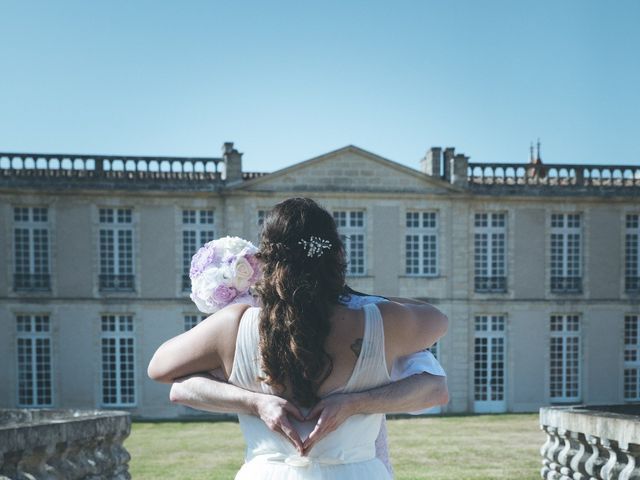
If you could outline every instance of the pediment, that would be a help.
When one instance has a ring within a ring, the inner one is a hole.
[[[446,194],[461,192],[459,188],[448,183],[354,146],[348,146],[251,180],[245,182],[238,188],[251,191],[276,191],[280,192],[331,191],[375,192],[395,192],[433,194]]]

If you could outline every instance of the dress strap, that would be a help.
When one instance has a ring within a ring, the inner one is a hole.
[[[352,376],[344,390],[347,391],[355,391],[373,387],[384,384],[389,383],[390,379],[386,362],[384,331],[384,326],[382,317],[379,308],[374,304],[368,304],[363,307],[364,313],[364,333],[361,351]]]
[[[258,334],[259,308],[250,307],[246,310],[241,317],[236,340],[236,346],[233,364],[232,371],[229,377],[229,382],[239,385],[247,389],[254,389],[259,383],[257,378],[261,373],[259,353]]]

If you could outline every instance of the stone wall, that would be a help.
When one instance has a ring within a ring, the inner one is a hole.
[[[38,410],[19,409],[13,410],[0,409],[0,480],[24,480],[28,479],[67,480],[83,479],[90,480],[104,479],[115,480],[131,479],[128,470],[129,454],[123,446],[123,441],[130,435],[131,421],[129,413],[112,411]]]

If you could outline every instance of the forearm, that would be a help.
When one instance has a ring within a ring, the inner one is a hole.
[[[422,410],[448,403],[448,393],[446,377],[422,373],[367,391],[350,394],[349,401],[354,414],[395,413],[404,413]]]
[[[176,380],[171,387],[170,398],[172,402],[188,406],[200,410],[224,413],[233,413],[256,414],[256,405],[260,394],[246,390],[206,374],[196,374]]]

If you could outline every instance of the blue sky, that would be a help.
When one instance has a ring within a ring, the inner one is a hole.
[[[271,171],[352,144],[415,168],[429,146],[452,146],[479,162],[527,162],[530,142],[542,138],[542,159],[548,163],[640,164],[640,1],[545,0],[357,1],[135,1],[113,0],[108,2],[0,0],[1,36],[0,59],[0,151],[21,152],[199,156],[219,156],[222,143],[231,140],[244,155],[245,170]]]

